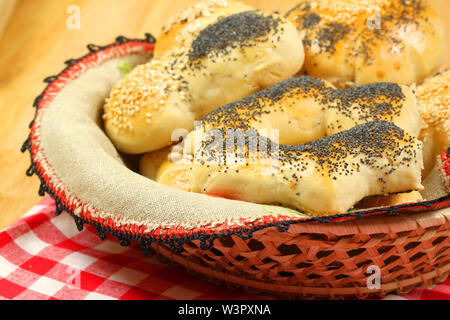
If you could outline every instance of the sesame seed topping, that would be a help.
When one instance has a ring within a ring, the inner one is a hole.
[[[156,111],[166,104],[167,100],[172,92],[187,91],[187,86],[179,80],[179,69],[174,65],[171,58],[154,58],[149,63],[138,65],[122,79],[116,83],[111,91],[109,98],[105,99],[103,119],[109,121],[119,129],[123,130],[132,131],[133,127],[130,119],[138,117],[141,112],[144,112],[146,122],[151,124],[152,112]],[[180,99],[186,99],[186,96],[180,96]]]
[[[417,87],[417,94],[421,115],[423,122],[423,127],[433,126],[442,128],[440,129],[447,134],[447,140],[450,140],[450,69],[440,73],[435,76],[428,79],[421,85]]]

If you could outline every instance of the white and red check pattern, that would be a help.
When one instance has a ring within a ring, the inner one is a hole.
[[[47,197],[29,211],[17,222],[0,232],[0,299],[174,299],[264,299],[269,297],[246,294],[242,291],[232,291],[200,279],[189,276],[183,269],[171,266],[161,262],[153,255],[145,257],[137,246],[121,247],[116,239],[108,235],[102,242],[94,228],[86,225],[82,232],[78,231],[71,217],[67,214],[55,215],[54,201]],[[385,299],[450,299],[450,278],[443,283],[428,289],[417,288],[405,296],[388,295]]]

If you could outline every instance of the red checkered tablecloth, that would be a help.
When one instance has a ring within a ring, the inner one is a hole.
[[[155,255],[144,256],[137,246],[122,247],[114,237],[108,235],[104,241],[100,240],[95,229],[86,225],[83,231],[78,231],[72,218],[64,213],[56,217],[54,201],[47,197],[29,211],[17,222],[0,232],[0,299],[152,299],[231,299],[266,299],[271,297],[251,295],[239,290],[233,291],[190,276],[182,269],[162,263]],[[450,299],[450,278],[443,283],[428,289],[416,288],[405,296],[388,295],[385,299]]]

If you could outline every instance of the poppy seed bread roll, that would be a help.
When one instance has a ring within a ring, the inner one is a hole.
[[[416,138],[419,134],[421,127],[421,122],[417,100],[413,90],[410,86],[391,83],[373,83],[347,89],[337,89],[327,81],[307,76],[301,76],[285,80],[245,98],[217,108],[206,115],[201,119],[201,131],[205,132],[216,128],[247,130],[253,129],[266,131],[268,135],[271,130],[276,130],[278,134],[278,143],[283,144],[298,144],[308,142],[346,130],[363,123],[376,120],[382,120],[392,122]],[[194,144],[194,131],[185,138],[186,151],[192,153]]]
[[[160,149],[171,144],[172,131],[179,129],[192,130],[194,121],[219,106],[238,100],[264,88],[292,76],[300,70],[304,59],[303,46],[296,29],[291,23],[275,13],[269,14],[259,10],[247,10],[247,6],[230,3],[220,6],[220,10],[214,11],[206,18],[202,16],[198,18],[200,28],[189,29],[187,25],[172,25],[179,37],[175,36],[177,43],[171,44],[169,38],[171,31],[169,27],[167,36],[162,38],[164,42],[158,51],[158,55],[147,64],[136,67],[114,86],[104,108],[104,121],[107,134],[118,149],[124,153],[137,154]],[[188,32],[184,33],[182,28],[188,28]],[[232,8],[228,16],[227,8]]]
[[[373,82],[386,81],[404,84],[420,83],[428,76],[436,72],[443,61],[445,52],[443,23],[426,0],[304,0],[286,13],[286,18],[296,25],[301,35],[305,48],[305,63],[300,73],[323,78],[341,88],[354,86]]]
[[[292,24],[275,13],[266,14],[260,10],[247,11],[226,17],[200,31],[187,54],[190,71],[186,72],[186,78],[190,86],[190,95],[196,114],[200,117],[219,106],[235,101],[292,76],[301,68],[304,60],[304,52],[302,43],[294,38],[299,34]]]
[[[216,22],[221,18],[229,16],[236,13],[253,10],[253,7],[238,1],[218,0],[210,0],[208,1],[200,2],[193,5],[173,16],[162,29],[154,48],[154,57],[160,57],[165,55],[172,51],[180,51],[199,31],[207,26]]]
[[[334,90],[330,97],[326,101],[328,104],[326,108],[327,130],[327,135],[331,135],[338,132],[349,129],[359,124],[375,120],[391,121],[414,137],[418,137],[421,127],[419,107],[415,91],[415,86],[403,85],[390,82],[376,82],[346,89],[347,90]]]
[[[263,204],[278,204],[293,208],[314,215],[331,215],[345,212],[350,209],[359,201],[367,196],[382,195],[413,190],[422,190],[421,179],[422,157],[421,142],[392,123],[384,121],[374,121],[365,123],[344,131],[303,144],[295,145],[279,145],[255,133],[257,144],[252,146],[252,139],[244,140],[228,147],[227,142],[229,131],[218,129],[222,133],[218,141],[207,138],[200,143],[189,174],[192,191]],[[261,145],[271,146],[262,150]],[[221,149],[227,144],[226,150]]]

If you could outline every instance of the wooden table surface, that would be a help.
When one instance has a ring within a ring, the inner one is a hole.
[[[24,174],[30,163],[28,153],[22,155],[19,150],[28,133],[28,126],[33,116],[32,104],[34,99],[45,88],[42,80],[47,76],[57,74],[64,66],[63,62],[68,59],[78,57],[87,52],[86,45],[92,43],[101,45],[111,43],[119,35],[142,38],[146,31],[158,36],[161,27],[169,17],[197,0],[68,0],[18,0],[16,5],[0,39],[0,201],[0,230],[17,219],[40,200],[37,191],[39,186],[38,177],[27,178]],[[270,0],[242,0],[258,8],[271,11],[276,10],[284,12],[296,4],[297,0],[274,1]],[[447,26],[447,47],[450,47],[450,18],[450,0],[431,0],[433,5],[442,16]],[[69,5],[77,5],[80,9],[81,24],[79,29],[71,29],[67,27],[67,20],[73,13],[68,11]],[[450,53],[446,59],[444,66],[450,66]],[[8,0],[0,0],[0,12],[2,3]]]

